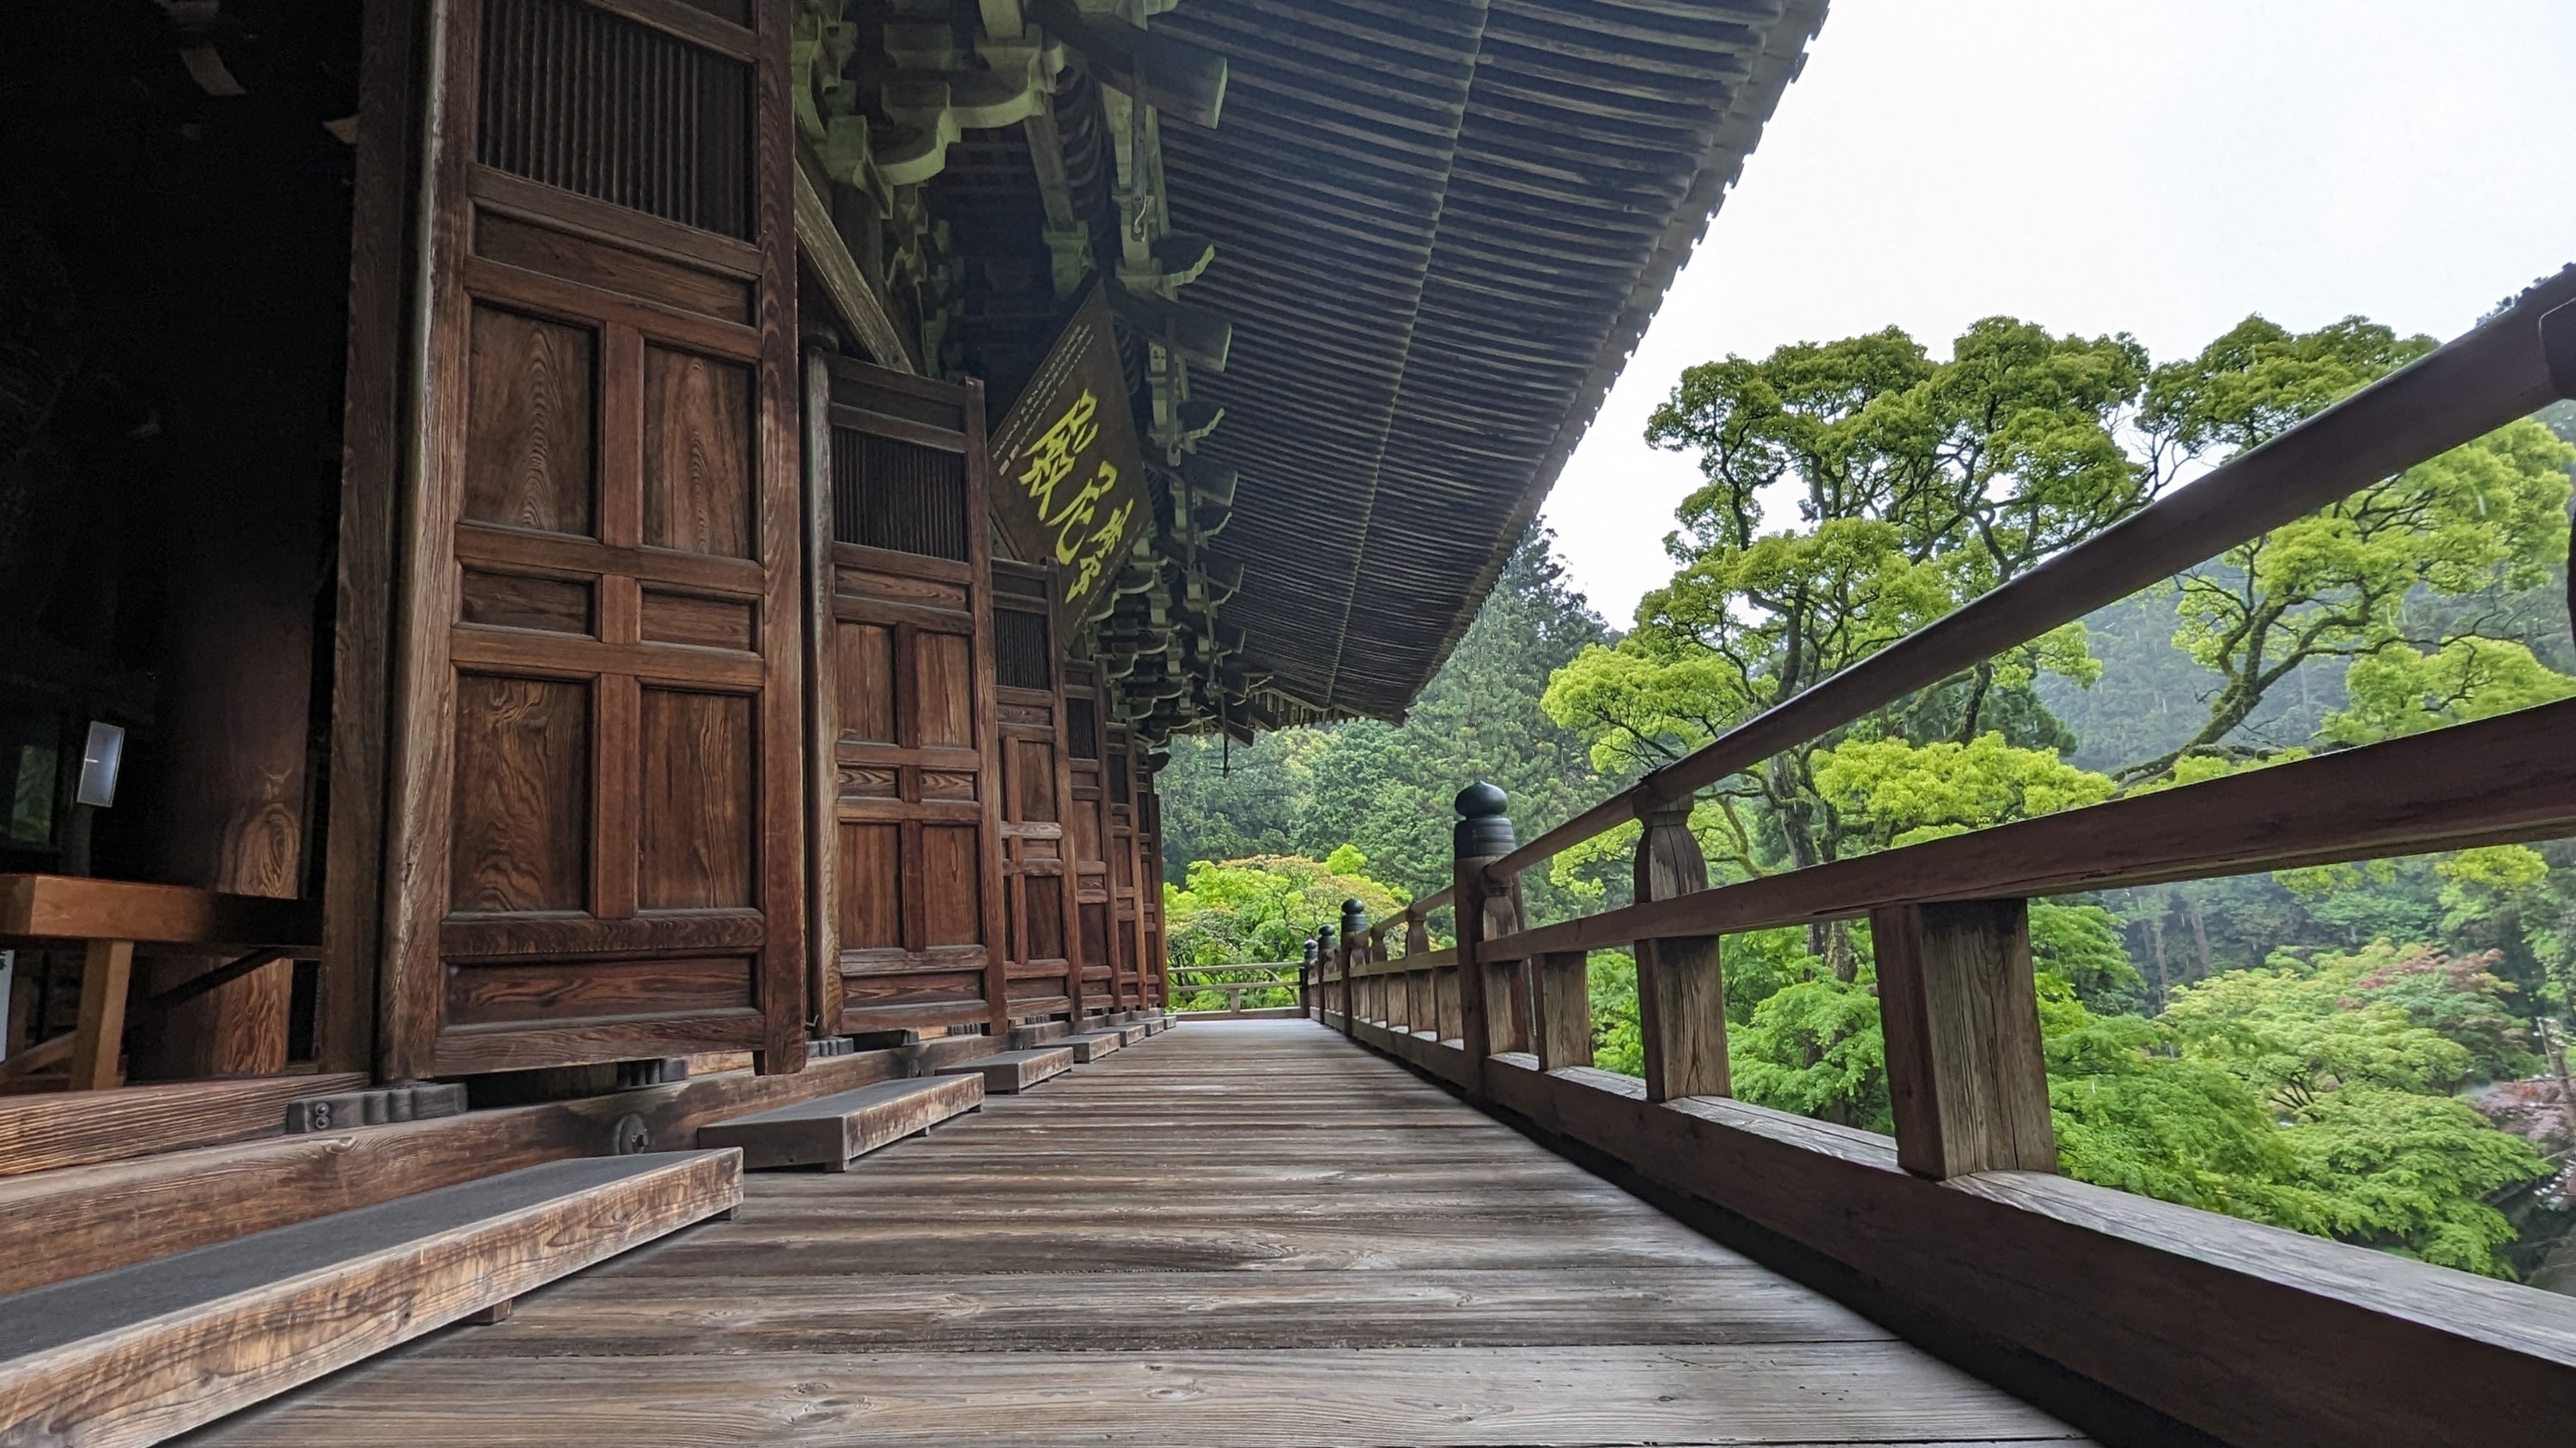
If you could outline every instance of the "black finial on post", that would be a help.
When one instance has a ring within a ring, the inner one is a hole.
[[[1459,820],[1453,831],[1454,854],[1459,858],[1494,858],[1509,854],[1518,845],[1511,821],[1504,814],[1509,799],[1503,790],[1489,781],[1478,781],[1459,792],[1454,801]]]
[[[1318,927],[1313,942],[1319,959],[1328,958],[1333,950],[1335,927],[1329,924]]]
[[[1368,929],[1367,912],[1364,903],[1356,897],[1347,897],[1342,905],[1342,930],[1345,941],[1353,942]]]

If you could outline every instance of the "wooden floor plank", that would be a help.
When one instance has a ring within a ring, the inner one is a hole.
[[[204,1431],[203,1443],[311,1448],[547,1443],[552,1448],[766,1444],[1073,1443],[1303,1445],[1910,1445],[2082,1441],[2074,1431],[1686,1228],[1396,1067],[1307,1021],[1194,1024],[855,1162],[846,1175],[769,1173],[750,1179],[737,1220],[686,1230],[525,1299],[510,1322],[438,1335]]]
[[[738,1355],[775,1351],[975,1350],[1006,1342],[1018,1350],[1166,1352],[1242,1348],[1667,1344],[1885,1340],[1887,1330],[1747,1262],[1732,1265],[1558,1270],[1275,1272],[1249,1282],[1239,1273],[1168,1271],[849,1276],[808,1281],[782,1293],[770,1282],[726,1274],[657,1278],[651,1295],[637,1294],[628,1280],[589,1274],[523,1300],[509,1329],[452,1335],[427,1351],[442,1357]]]
[[[1882,1343],[1742,1346],[1248,1351],[1152,1355],[1113,1353],[766,1354],[752,1358],[480,1359],[425,1377],[412,1362],[359,1369],[343,1391],[252,1414],[213,1440],[292,1447],[366,1441],[429,1448],[545,1443],[551,1448],[729,1448],[733,1445],[1057,1444],[1078,1441],[1261,1448],[1332,1444],[1473,1445],[1743,1443],[2081,1442],[2073,1431],[1908,1348]]]

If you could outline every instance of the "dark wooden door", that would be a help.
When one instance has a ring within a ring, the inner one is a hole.
[[[1074,957],[1086,1002],[1105,1007],[1118,1004],[1113,899],[1110,885],[1108,803],[1096,666],[1088,662],[1063,661],[1069,798],[1067,846],[1071,859],[1075,909]]]
[[[399,1078],[752,1048],[765,1071],[794,1070],[803,1060],[798,554],[786,0],[674,5],[661,0],[459,0],[443,9],[429,156],[425,387],[415,433],[419,471],[399,533],[385,971],[385,1070]]]
[[[1008,1024],[1007,935],[1000,849],[1003,796],[996,714],[992,579],[983,398],[979,384],[947,385],[819,354],[809,365],[808,468],[827,485],[828,543],[817,542],[829,578],[818,579],[814,655],[816,736],[821,743],[815,809],[829,824],[817,844],[818,870],[832,884],[830,958],[838,979],[819,983],[818,998],[839,1001],[825,1028],[839,1033],[985,1022],[998,1031]]]
[[[1083,986],[1073,956],[1077,927],[1066,834],[1071,798],[1060,669],[1056,666],[1049,569],[999,560],[995,564],[996,709],[1002,768],[1002,841],[1012,1015],[1082,1014]]]

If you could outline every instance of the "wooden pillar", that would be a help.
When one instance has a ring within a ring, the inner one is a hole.
[[[1536,1048],[1542,1071],[1593,1064],[1592,1026],[1588,990],[1588,952],[1577,950],[1543,954],[1532,963]]]
[[[2047,1094],[2025,902],[2016,899],[1889,907],[1872,913],[1872,928],[1900,1165],[1934,1180],[1988,1170],[2056,1171],[2057,1159]]]
[[[1303,1013],[1320,1020],[1322,1013],[1322,996],[1320,990],[1320,964],[1317,940],[1311,936],[1303,942],[1303,953],[1300,968],[1298,1006]]]
[[[1472,1067],[1465,1090],[1472,1101],[1485,1098],[1484,1063],[1495,1047],[1494,1015],[1498,1007],[1508,1020],[1508,999],[1488,993],[1492,978],[1480,960],[1483,940],[1516,927],[1515,890],[1509,883],[1499,887],[1488,881],[1487,868],[1517,846],[1511,822],[1504,814],[1509,799],[1498,786],[1481,781],[1462,790],[1454,801],[1459,818],[1453,830],[1454,881],[1461,1040]]]
[[[1731,1093],[1720,937],[1696,936],[1637,941],[1635,947],[1643,1066],[1648,1100],[1660,1102],[1694,1095],[1725,1096]],[[1709,888],[1705,859],[1688,827],[1689,805],[1686,801],[1647,813],[1634,859],[1634,894],[1638,903],[1666,900]]]

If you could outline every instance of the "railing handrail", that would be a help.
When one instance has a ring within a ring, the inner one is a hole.
[[[1617,909],[1486,939],[1478,957],[1487,961],[1526,959],[1551,952],[1613,948],[1641,940],[1723,934],[1860,916],[1888,906],[2071,893],[2373,857],[2553,838],[2576,831],[2576,699],[2330,754]]]
[[[2527,289],[2504,311],[2432,352],[1893,644],[1845,668],[1511,851],[1486,869],[1488,878],[1501,883],[1562,851],[1781,752],[1928,687],[2338,499],[2576,392],[2576,265]]]
[[[1285,962],[1262,962],[1237,965],[1200,965],[1190,966],[1176,965],[1168,967],[1171,975],[1210,973],[1220,971],[1237,971],[1260,970],[1296,972],[1302,969],[1302,962],[1289,961]]]

